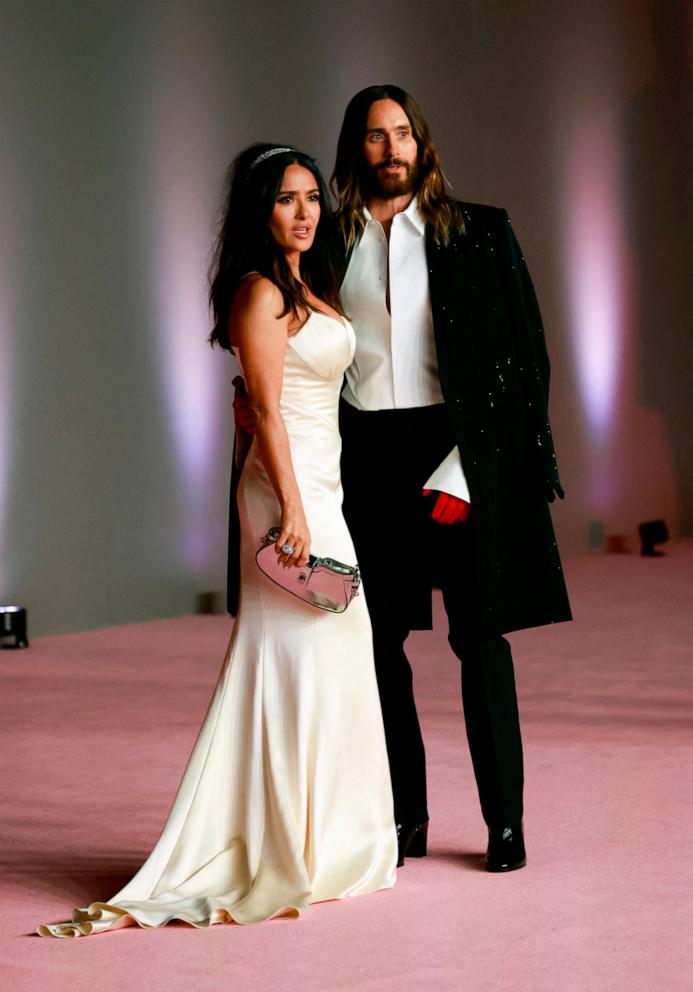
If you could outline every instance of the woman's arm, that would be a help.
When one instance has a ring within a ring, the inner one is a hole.
[[[288,435],[279,409],[290,315],[277,319],[283,307],[282,294],[269,280],[258,276],[243,281],[236,292],[229,319],[229,338],[240,359],[243,370],[251,408],[256,422],[255,437],[262,460],[278,499],[281,510],[281,533],[276,545],[278,551],[284,543],[294,548],[292,555],[279,555],[285,565],[302,565],[307,562],[310,551],[310,536],[292,463]]]

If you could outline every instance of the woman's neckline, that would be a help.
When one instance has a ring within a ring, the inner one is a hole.
[[[313,316],[319,316],[338,324],[341,329],[348,332],[348,323],[346,319],[338,316],[333,316],[322,311],[317,311],[311,310],[308,316],[295,332],[287,335],[287,341],[290,341],[298,336],[306,327]],[[233,353],[238,360],[238,354],[237,347],[229,342]]]
[[[307,325],[313,316],[319,316],[327,319],[340,325],[341,329],[346,329],[346,324],[345,319],[337,315],[329,314],[323,311],[317,310],[311,310],[307,317],[297,329],[288,335],[289,340],[290,339],[298,335]]]

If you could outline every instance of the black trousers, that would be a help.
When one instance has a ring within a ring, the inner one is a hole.
[[[484,819],[491,826],[509,825],[522,819],[523,765],[520,729],[511,650],[504,637],[481,639],[478,632],[479,605],[473,544],[474,510],[463,524],[439,525],[430,519],[434,497],[424,498],[420,492],[428,477],[454,446],[445,406],[362,413],[342,403],[340,420],[343,440],[342,471],[345,517],[355,544],[373,629],[375,662],[388,750],[397,822],[423,822],[428,819],[425,753],[413,692],[412,671],[403,646],[411,630],[431,628],[431,587],[434,582],[442,591],[449,624],[449,642],[461,665],[462,698],[469,745]]]

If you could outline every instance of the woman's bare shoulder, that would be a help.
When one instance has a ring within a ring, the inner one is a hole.
[[[243,340],[256,337],[258,330],[263,329],[273,336],[280,331],[284,336],[288,331],[289,314],[281,315],[284,308],[283,296],[277,286],[269,279],[257,273],[251,273],[244,277],[235,292],[229,316],[228,327],[229,339],[233,347],[239,346]]]
[[[259,273],[253,272],[245,275],[239,284],[234,296],[232,310],[232,316],[239,316],[241,311],[251,311],[254,315],[271,313],[277,318],[284,308],[282,294],[276,285],[269,279]]]

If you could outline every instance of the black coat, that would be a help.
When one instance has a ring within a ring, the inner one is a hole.
[[[476,566],[481,613],[480,626],[483,636],[572,619],[547,501],[562,493],[548,418],[549,365],[540,313],[529,274],[505,210],[464,203],[465,231],[454,236],[446,246],[435,245],[429,232],[427,242],[431,300],[442,391],[449,411],[470,492]],[[231,484],[228,589],[228,609],[233,614],[237,608],[239,532],[235,493],[239,472],[234,470]]]
[[[429,233],[427,238],[430,290],[441,386],[454,430],[471,498],[482,629],[487,635],[572,619],[547,500],[562,494],[548,415],[549,365],[541,316],[528,270],[505,209],[464,203],[465,232],[455,235],[446,246],[436,245]]]

